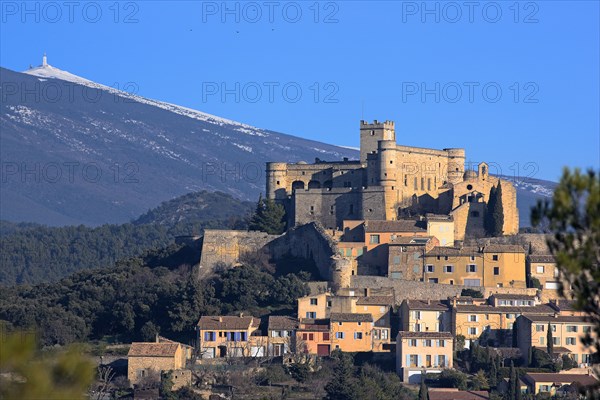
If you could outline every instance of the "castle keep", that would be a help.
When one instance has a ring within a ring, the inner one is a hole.
[[[316,159],[314,165],[301,162],[291,164],[275,162],[267,163],[267,196],[284,205],[289,219],[288,227],[317,221],[327,228],[342,229],[344,220],[394,220],[429,213],[451,215],[455,223],[455,238],[460,241],[466,236],[483,234],[483,222],[490,189],[501,181],[504,216],[503,234],[517,234],[519,225],[515,189],[511,183],[489,175],[488,164],[479,163],[477,170],[465,170],[465,150],[457,148],[439,150],[399,145],[396,142],[395,125],[393,121],[375,122],[360,121],[360,161],[348,160],[329,162]]]

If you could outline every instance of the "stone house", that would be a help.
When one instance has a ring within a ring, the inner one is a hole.
[[[396,371],[403,382],[417,384],[421,382],[421,373],[440,373],[444,368],[453,368],[453,337],[451,333],[447,332],[414,332],[400,331],[396,338]]]
[[[451,315],[449,306],[440,301],[422,300],[404,300],[400,307],[401,331],[422,332],[428,332],[426,331],[437,332],[450,331],[451,327],[450,318]]]
[[[419,281],[423,280],[424,276],[424,255],[435,247],[439,246],[439,241],[434,235],[427,237],[398,237],[392,240],[388,245],[388,258],[387,277],[394,279],[399,279]]]
[[[373,350],[373,332],[374,324],[372,315],[367,313],[332,313],[330,319],[330,333],[332,350],[338,349],[347,352],[364,352]]]
[[[582,387],[591,386],[597,384],[597,380],[593,376],[584,374],[558,373],[527,373],[522,378],[524,382],[528,387],[528,392],[535,395],[546,394],[550,396],[561,395],[571,392],[577,392],[577,387]]]
[[[451,248],[447,247],[435,247],[424,255],[424,281],[454,285],[500,287],[526,288],[525,263],[525,250],[519,245],[505,245],[495,244],[480,247],[472,246],[467,246]]]
[[[268,316],[268,356],[278,357],[283,356],[288,353],[296,351],[296,330],[298,329],[299,323],[297,319],[289,316]]]
[[[548,304],[540,304],[533,296],[500,294],[494,294],[489,299],[453,298],[449,300],[450,310],[451,331],[456,335],[461,335],[465,337],[465,345],[468,349],[471,344],[478,343],[485,345],[491,343],[498,346],[510,346],[512,342],[512,335],[513,325],[519,316],[528,315],[551,316],[556,311]]]
[[[134,385],[153,374],[159,374],[164,371],[181,370],[185,365],[185,355],[180,344],[175,343],[139,342],[133,342],[128,353],[128,379],[131,384]]]
[[[262,335],[259,329],[260,319],[250,316],[239,315],[241,316],[202,316],[197,325],[197,339],[200,358],[248,357],[261,357],[266,355],[266,350],[268,338]]]
[[[516,321],[517,337],[517,345],[521,351],[522,359],[527,360],[531,347],[536,347],[546,351],[547,347],[547,331],[549,323],[552,330],[552,336],[555,354],[558,355],[566,354],[582,367],[589,367],[592,363],[592,353],[591,349],[584,346],[581,340],[584,335],[589,332],[593,334],[592,330],[593,326],[592,322],[587,322],[583,316],[562,316],[557,314],[551,315],[530,315],[528,314],[519,316]]]

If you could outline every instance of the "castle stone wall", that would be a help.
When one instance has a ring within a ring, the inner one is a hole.
[[[371,276],[351,276],[351,288],[363,290],[366,288],[371,288],[390,287],[394,289],[395,297],[395,301],[398,305],[404,300],[409,299],[434,300],[447,299],[448,297],[459,296],[462,290],[468,288],[481,291],[486,298],[495,293],[502,293],[519,294],[536,295],[537,290],[532,288],[516,288],[478,287],[455,285],[448,285],[436,283],[423,282],[393,279],[385,277]]]
[[[247,252],[252,252],[261,251],[270,242],[279,237],[278,235],[269,235],[263,232],[255,231],[216,230],[206,229],[201,240],[202,246],[201,255],[198,272],[199,277],[210,275],[218,262],[228,265],[236,265],[240,261],[240,256]]]

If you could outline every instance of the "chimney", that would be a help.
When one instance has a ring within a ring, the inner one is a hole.
[[[244,313],[242,312],[240,312],[239,315],[240,318],[244,316]]]
[[[222,316],[217,317],[219,318],[219,322],[223,322],[223,320]]]
[[[428,306],[429,305],[431,304],[431,300],[429,298],[427,301]]]

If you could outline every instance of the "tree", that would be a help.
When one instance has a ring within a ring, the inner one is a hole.
[[[421,382],[418,396],[419,400],[428,400],[428,389],[425,383],[425,374],[423,370],[423,372],[421,375]]]
[[[271,199],[263,199],[261,194],[259,198],[255,212],[252,217],[249,224],[249,229],[262,231],[274,235],[282,234],[285,230],[285,210],[282,205],[275,203],[275,201]]]
[[[546,339],[547,343],[547,352],[551,359],[553,359],[554,355],[554,344],[552,332],[552,327],[550,322],[549,321],[547,328],[547,335]]]
[[[468,288],[466,289],[462,289],[461,292],[461,296],[466,296],[476,298],[482,298],[484,297],[482,292],[474,289]]]
[[[471,385],[473,390],[481,390],[485,388],[488,388],[490,385],[483,370],[480,369],[473,377],[471,381]]]
[[[517,391],[519,386],[517,382],[517,377],[513,361],[511,361],[509,377],[509,385],[508,398],[509,400],[513,400],[515,399],[517,395]]]
[[[496,195],[496,187],[492,185],[489,196],[487,204],[486,212],[484,216],[484,229],[488,235],[493,236],[494,228],[494,224],[492,215],[496,200],[497,196]]]
[[[491,219],[492,236],[502,236],[503,234],[504,215],[502,199],[502,189],[501,182],[499,179],[495,195],[495,199],[493,205]]]
[[[490,368],[489,377],[488,381],[490,386],[490,388],[496,387],[496,386],[498,382],[498,371],[496,365],[496,361],[492,360]]]
[[[352,400],[356,398],[355,394],[356,392],[355,387],[353,359],[349,354],[335,350],[331,356],[337,359],[334,368],[332,377],[325,388],[327,394],[326,397],[327,400]]]
[[[86,393],[94,374],[93,363],[81,356],[81,349],[72,346],[66,351],[60,351],[51,355],[42,356],[36,352],[36,346],[35,335],[19,332],[6,335],[2,331],[3,336],[0,341],[0,371],[5,375],[0,386],[0,398],[8,400],[27,399],[82,399],[87,398]]]
[[[600,180],[599,173],[590,168],[585,174],[579,168],[572,171],[565,167],[560,181],[554,192],[552,201],[539,202],[532,212],[532,222],[534,226],[542,228],[552,234],[547,239],[548,245],[557,262],[560,280],[568,282],[576,302],[575,309],[586,312],[586,319],[594,324],[593,332],[587,332],[583,342],[591,353],[598,353],[600,349],[600,287]],[[597,391],[590,389],[587,397],[600,398]],[[600,370],[596,368],[593,373],[600,379]],[[562,295],[566,295],[563,284],[559,289]]]

